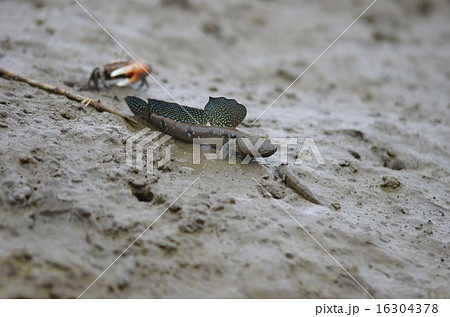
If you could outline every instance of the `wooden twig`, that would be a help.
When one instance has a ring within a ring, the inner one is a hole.
[[[23,77],[5,69],[0,68],[0,76],[6,79],[18,81],[26,83],[30,85],[44,90],[48,92],[64,96],[72,100],[78,101],[86,105],[92,106],[92,107],[101,112],[105,111],[106,112],[116,115],[122,118],[131,123],[136,124],[136,121],[131,118],[105,106],[100,100],[95,101],[89,98],[72,92],[58,87],[39,82],[35,80]]]
[[[286,184],[289,187],[302,196],[302,197],[311,202],[318,205],[323,205],[307,186],[301,182],[299,178],[294,175],[289,168],[287,164],[283,164],[278,167],[278,173],[281,178]]]

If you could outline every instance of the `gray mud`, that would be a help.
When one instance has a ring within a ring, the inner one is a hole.
[[[292,169],[328,207],[315,205],[298,196],[269,173],[277,158],[270,159],[268,164],[228,165],[226,161],[203,161],[201,165],[191,166],[191,146],[171,139],[172,162],[152,175],[126,165],[125,141],[140,129],[115,116],[17,82],[0,79],[0,297],[64,298],[77,296],[196,179],[200,177],[82,297],[119,298],[228,297],[361,298],[369,297],[280,206],[286,209],[375,298],[412,297],[450,298],[450,114],[449,110],[450,50],[449,0],[378,1],[370,10],[309,69],[249,130],[277,137],[314,138],[326,164],[309,161]],[[200,107],[206,104],[209,96],[234,98],[248,107],[247,126],[371,3],[363,0],[321,1],[165,1],[140,1],[80,1],[130,53],[150,62],[154,76],[179,103]],[[148,89],[112,87],[91,92],[83,89],[93,68],[122,57],[120,48],[74,1],[8,1],[0,1],[0,66],[25,76],[84,94],[122,112],[131,114],[123,100],[126,95],[172,100],[150,77]],[[294,161],[300,145],[289,150],[289,159]],[[270,194],[260,188],[252,178],[256,179]]]

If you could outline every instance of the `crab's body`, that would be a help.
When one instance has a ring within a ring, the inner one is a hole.
[[[108,87],[105,81],[120,79],[122,79],[115,83],[116,86],[127,86],[132,84],[140,80],[141,83],[140,88],[145,84],[148,88],[148,83],[146,79],[150,71],[150,67],[148,63],[137,61],[131,60],[133,61],[121,61],[109,63],[104,65],[102,69],[98,67],[93,70],[89,79],[88,83],[88,87],[99,89],[99,80],[101,81],[104,87]]]

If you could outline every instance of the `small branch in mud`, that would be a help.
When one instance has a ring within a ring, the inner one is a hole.
[[[35,80],[23,77],[5,69],[0,68],[0,77],[7,79],[26,83],[31,86],[39,88],[51,93],[64,96],[72,100],[78,101],[86,105],[92,106],[92,107],[101,112],[105,111],[120,117],[131,123],[136,124],[136,121],[131,118],[105,106],[100,100],[95,101],[89,98],[72,92],[58,87],[39,82]]]
[[[323,205],[307,186],[300,181],[300,179],[293,174],[286,164],[279,165],[278,172],[280,177],[286,184],[289,187],[302,196],[302,197],[311,202],[318,205]]]

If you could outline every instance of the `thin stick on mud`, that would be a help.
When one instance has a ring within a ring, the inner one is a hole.
[[[58,87],[39,82],[35,80],[20,76],[6,69],[0,68],[0,77],[11,80],[20,81],[54,94],[62,95],[72,100],[78,101],[86,105],[92,106],[92,107],[101,112],[105,111],[120,117],[131,123],[136,124],[136,121],[131,118],[105,106],[100,100],[95,101],[89,98]]]
[[[278,167],[278,172],[281,178],[286,184],[289,187],[302,196],[302,197],[311,202],[318,205],[323,205],[307,186],[301,182],[299,178],[295,176],[289,168],[287,164],[283,164]]]

